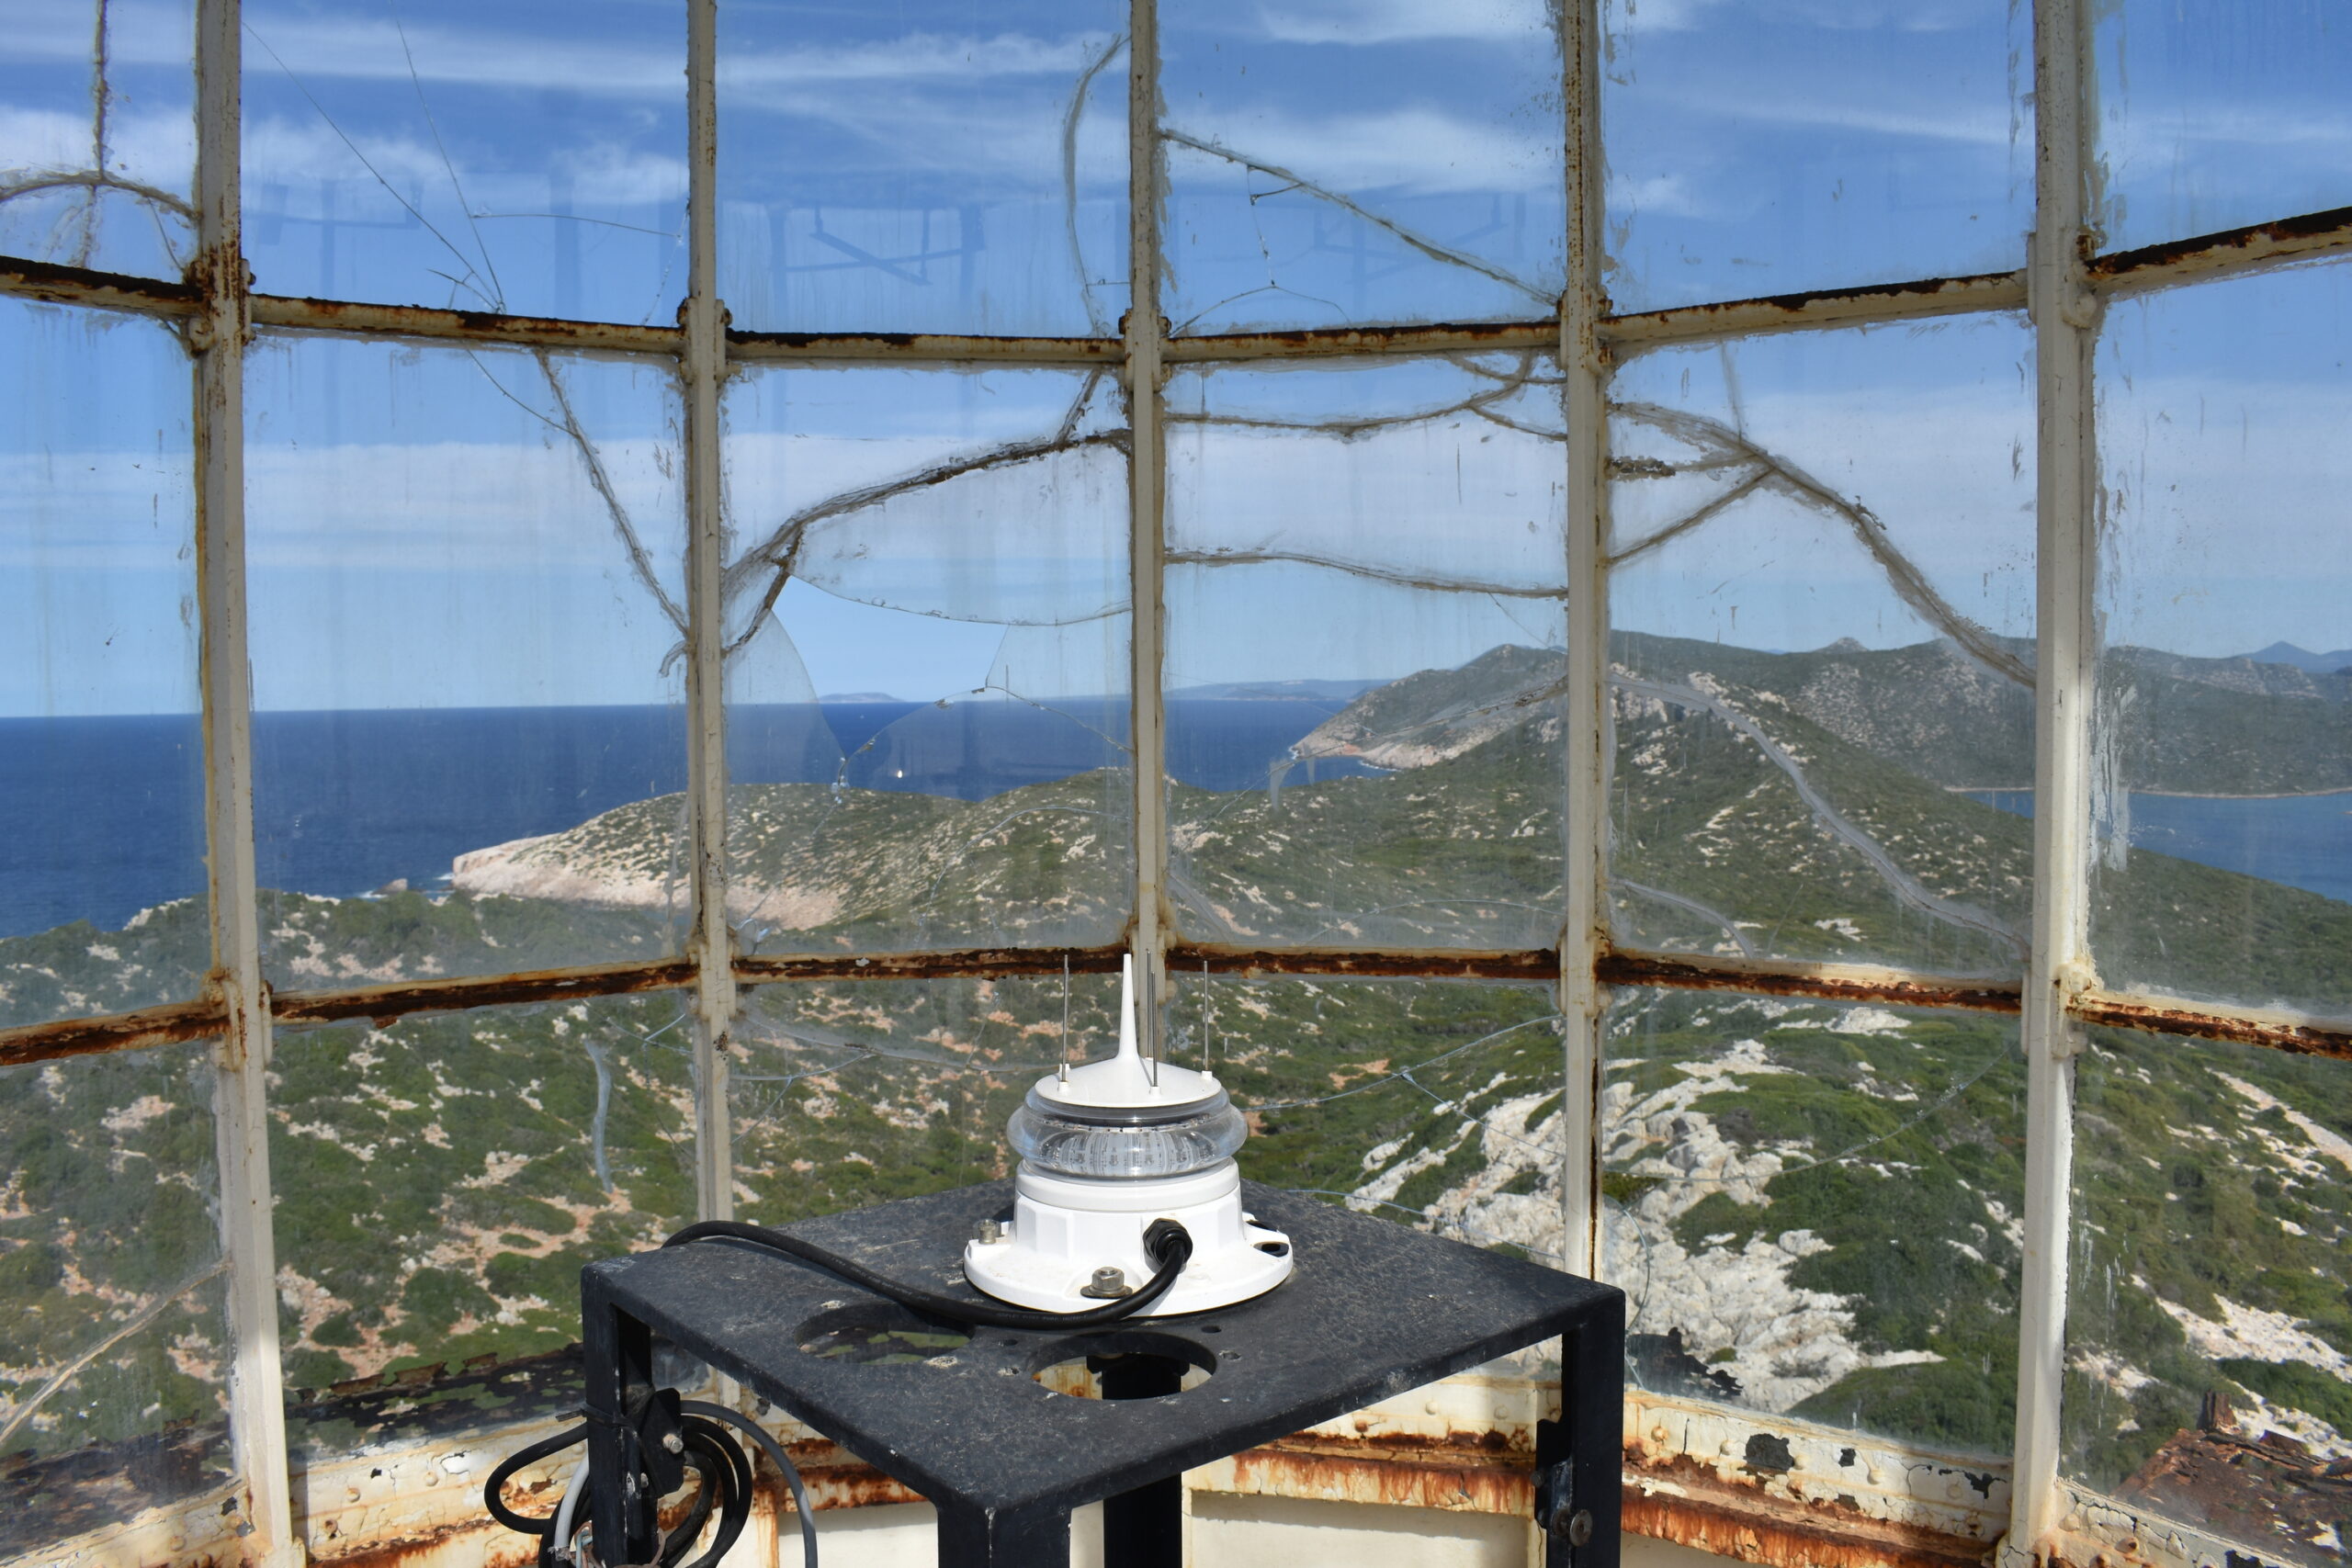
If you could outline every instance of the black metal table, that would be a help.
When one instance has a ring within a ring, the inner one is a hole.
[[[1562,1340],[1562,1419],[1538,1424],[1536,1515],[1547,1531],[1546,1568],[1616,1568],[1618,1538],[1623,1295],[1613,1288],[1250,1183],[1243,1188],[1250,1212],[1292,1237],[1301,1261],[1292,1279],[1264,1297],[1217,1311],[1081,1332],[973,1329],[965,1340],[819,1270],[746,1247],[708,1242],[594,1264],[582,1271],[584,1332],[597,1554],[605,1564],[649,1562],[657,1547],[652,1501],[640,1481],[656,1336],[701,1359],[935,1504],[941,1565],[1067,1565],[1071,1508],[1105,1498],[1105,1559],[1112,1568],[1152,1568],[1179,1562],[1179,1476],[1185,1471],[1556,1336]],[[960,1250],[983,1220],[1011,1213],[1011,1183],[999,1181],[808,1222],[794,1232],[911,1284],[979,1301],[961,1275]],[[1057,1393],[1036,1381],[1041,1370],[1082,1359],[1100,1374],[1101,1400]]]

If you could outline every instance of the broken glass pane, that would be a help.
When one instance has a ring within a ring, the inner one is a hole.
[[[1216,1074],[1250,1121],[1250,1135],[1238,1156],[1244,1178],[1555,1266],[1563,1256],[1563,1047],[1555,997],[1547,986],[1470,981],[1211,977],[1173,968],[1165,1023],[1168,1059]]]
[[[1114,336],[1127,297],[1126,6],[1113,0],[1026,0],[980,8],[930,0],[865,8],[789,0],[719,6],[719,287],[738,328],[759,331],[865,331]]]
[[[873,369],[760,369],[731,380],[725,403],[726,502],[731,563],[727,572],[730,913],[754,952],[1107,943],[1126,922],[1131,859],[1126,435],[1115,388],[1107,375],[1019,370],[965,372]]]
[[[2346,205],[2352,197],[2346,153],[2352,147],[2343,118],[2345,83],[2352,77],[2352,17],[2326,0],[2277,0],[2253,6],[2211,0],[2119,0],[2095,9],[2098,152],[2105,203],[2102,250],[2125,250]]]
[[[161,325],[129,317],[8,300],[0,303],[0,366],[6,367],[7,393],[0,405],[0,1027],[194,998],[211,959],[205,879],[188,363],[177,339]]]
[[[2097,790],[2092,939],[2101,980],[2114,987],[2352,1016],[2352,462],[2338,434],[2352,410],[2342,366],[2352,334],[2352,270],[2334,265],[2154,294],[2111,306],[2103,336],[2098,437],[2106,491],[2102,660],[2094,755]]]
[[[1612,911],[1629,945],[1722,954],[1870,963],[1968,975],[2019,973],[2030,907],[2034,563],[2033,412],[2029,333],[2017,318],[1985,316],[1898,329],[1812,333],[1644,355],[1619,371],[1611,389]]]
[[[559,317],[670,324],[684,291],[685,17],[674,6],[578,6],[527,0],[486,6],[463,0],[408,0],[395,8],[343,0],[255,0],[243,7],[243,242],[261,292]]]
[[[1602,140],[1608,161],[1609,298],[1620,311],[2013,269],[2024,263],[2024,234],[2032,225],[2030,8],[1992,0],[1939,0],[1933,4],[1749,6],[1607,0]]]
[[[247,398],[256,838],[267,965],[276,985],[300,989],[658,956],[672,950],[673,916],[687,904],[682,827],[686,758],[680,701],[684,616],[675,381],[668,367],[523,352],[409,347],[356,340],[278,337],[252,355]]]
[[[132,7],[102,0],[11,6],[0,40],[0,254],[112,272],[177,280],[195,250],[194,0],[158,0]]]
[[[1565,465],[1557,371],[1545,356],[1493,355],[1363,367],[1186,371],[1170,381],[1166,559],[1170,899],[1188,936],[1254,944],[1521,947],[1550,945],[1559,930],[1564,761],[1558,709],[1565,628]]]
[[[164,1504],[184,1501],[227,1483],[225,1270],[218,1238],[210,1046],[197,1043],[0,1069],[0,1169],[8,1172],[7,1202],[0,1224],[0,1450],[9,1455],[9,1507],[0,1514],[0,1554],[16,1561],[55,1560],[40,1549]]]
[[[1628,1292],[1628,1382],[1652,1392],[1783,1414],[1947,1450],[2005,1454],[2013,1441],[2023,1181],[2024,1066],[2014,1019],[1705,992],[1627,991],[1609,1018],[1600,1114],[1603,1277]]]
[[[1333,0],[1286,0],[1268,5],[1221,3],[1172,6],[1160,17],[1162,130],[1169,189],[1162,310],[1178,333],[1396,322],[1544,318],[1554,312],[1563,279],[1565,231],[1559,41],[1549,9],[1532,3],[1362,7]]]
[[[1031,1086],[1067,1059],[1073,1064],[1110,1055],[1116,1045],[1117,975],[778,984],[747,991],[729,1036],[737,1051],[728,1077],[740,1215],[768,1225],[1010,1176],[1015,1164],[1005,1141],[1005,1124]]]
[[[2099,1492],[2255,1546],[2262,1559],[2326,1565],[2343,1562],[2341,1473],[2352,1453],[2352,1300],[2345,1293],[2343,1263],[2352,1234],[2352,1071],[2344,1062],[2245,1046],[2096,1028],[2077,1064],[2064,1431],[2066,1475]]]
[[[362,1021],[279,1031],[271,1065],[272,1140],[282,1357],[296,1451],[332,1454],[387,1438],[555,1415],[578,1400],[579,1271],[588,1262],[654,1245],[695,1215],[693,1024],[674,995],[415,1015],[381,1029]]]

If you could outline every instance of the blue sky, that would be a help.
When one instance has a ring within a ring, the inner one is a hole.
[[[256,350],[251,398],[255,697],[265,707],[673,700],[674,632],[613,524],[617,503],[675,600],[676,400],[659,368],[580,361],[560,369],[604,489],[529,355],[281,343]],[[664,321],[683,292],[683,11],[663,0],[559,6],[256,0],[247,6],[246,244],[263,289]],[[828,6],[727,0],[722,8],[721,277],[739,326],[1107,333],[1125,309],[1123,7],[1112,4]],[[1171,184],[1163,310],[1182,332],[1427,319],[1540,318],[1561,276],[1558,59],[1541,6],[1515,0],[1294,0],[1169,7],[1161,43]],[[1605,105],[1612,298],[1627,309],[2016,265],[2030,206],[2025,8],[1956,0],[1611,0]],[[1293,563],[1180,567],[1170,580],[1170,682],[1385,677],[1558,633],[1534,567],[1557,543],[1545,443],[1461,413],[1372,436],[1180,427],[1171,442],[1170,537],[1198,549],[1350,550],[1374,576]],[[2343,505],[2343,284],[2323,270],[2118,305],[2100,365],[2116,529],[2107,609],[2113,636],[2199,653],[2352,645]],[[186,360],[165,333],[0,306],[0,350],[38,395],[1,412],[0,714],[184,710],[192,704]],[[1097,690],[1125,669],[1123,496],[1114,451],[1099,445],[829,525],[738,670],[745,700],[865,689],[927,697],[996,684]],[[1617,389],[1735,428],[1865,505],[1960,611],[2007,635],[2030,635],[2031,357],[2017,321],[1975,320],[1657,353],[1626,364]],[[2352,201],[2348,27],[2319,0],[2237,8],[2122,0],[2098,24],[2103,214],[2112,244],[2129,244]],[[1060,427],[1082,377],[873,370],[746,376],[729,391],[729,514],[748,538],[824,493]],[[1840,525],[1760,497],[1620,574],[1619,623],[1776,648],[1925,637]],[[115,0],[107,159],[120,177],[185,194],[192,146],[186,0]],[[90,159],[89,14],[25,6],[0,39],[0,170],[74,169]],[[1440,366],[1178,377],[1175,407],[1298,420],[1443,407],[1473,373]],[[0,251],[169,274],[187,239],[169,206],[107,195],[92,223],[69,191],[0,204]],[[1115,423],[1115,400],[1095,388],[1079,426]],[[1447,592],[1399,586],[1436,567],[1466,574]],[[1625,517],[1665,502],[1621,483]]]

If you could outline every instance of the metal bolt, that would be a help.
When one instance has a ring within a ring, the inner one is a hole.
[[[684,1446],[679,1434],[673,1431],[663,1434],[662,1445],[665,1450],[673,1455],[683,1453]]]
[[[1000,1221],[992,1218],[981,1221],[978,1227],[978,1239],[981,1245],[996,1245],[1003,1239],[1003,1227]]]
[[[1093,1271],[1091,1282],[1080,1292],[1082,1296],[1091,1299],[1117,1299],[1131,1294],[1133,1291],[1126,1282],[1123,1269],[1114,1266],[1102,1266]]]
[[[1567,1535],[1571,1546],[1580,1548],[1589,1543],[1593,1534],[1593,1520],[1589,1510],[1579,1509],[1573,1514],[1569,1520]]]

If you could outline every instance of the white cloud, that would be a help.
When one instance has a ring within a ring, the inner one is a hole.
[[[1278,7],[1261,7],[1255,21],[1264,36],[1277,42],[1359,46],[1442,39],[1551,44],[1550,8],[1540,0],[1294,0]]]
[[[1552,187],[1557,186],[1563,149],[1557,141],[1467,121],[1435,109],[1413,107],[1375,114],[1306,117],[1279,107],[1225,114],[1213,122],[1181,127],[1221,146],[1293,171],[1324,186],[1355,197],[1385,191],[1426,195]],[[1208,155],[1175,149],[1178,166],[1197,169]]]

